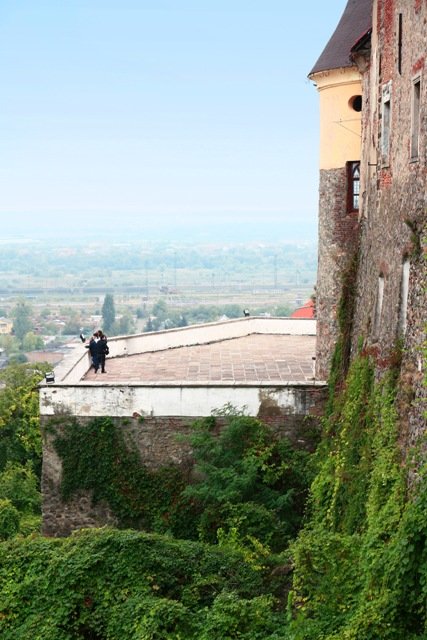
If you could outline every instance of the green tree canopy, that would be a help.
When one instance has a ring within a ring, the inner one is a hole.
[[[115,321],[115,316],[116,318],[114,299],[113,295],[108,293],[105,296],[102,308],[103,325],[104,331],[109,332],[112,328]]]
[[[198,481],[187,486],[183,494],[202,505],[203,509],[198,529],[202,540],[214,543],[220,528],[225,533],[235,530],[244,538],[249,536],[276,549],[283,549],[290,538],[295,535],[301,523],[309,484],[312,477],[312,467],[309,452],[295,450],[286,438],[279,439],[269,427],[254,418],[241,415],[231,415],[226,426],[220,429],[215,418],[206,418],[195,423],[193,432],[190,438]]]
[[[18,364],[9,366],[0,372],[0,382],[4,383],[4,387],[0,391],[0,472],[4,470],[8,462],[24,464],[29,460],[38,474],[41,470],[41,439],[39,425],[39,405],[37,385],[48,369],[48,365],[39,365],[36,371],[33,364]]]
[[[152,310],[152,314],[161,321],[165,319],[168,311],[166,302],[163,299],[159,299],[153,306]]]
[[[32,327],[31,316],[32,310],[29,304],[23,300],[20,300],[15,306],[12,312],[12,316],[14,320],[13,325],[13,329],[14,333],[19,340],[22,341],[26,333],[30,331]]]
[[[43,348],[44,344],[42,337],[33,333],[34,332],[29,332],[24,335],[22,342],[22,347],[24,351],[31,351],[41,349]]]

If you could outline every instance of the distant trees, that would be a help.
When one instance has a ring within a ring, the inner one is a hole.
[[[32,312],[30,305],[23,300],[20,300],[15,306],[12,311],[13,323],[13,331],[18,340],[22,341],[26,333],[28,333],[32,328],[31,316]]]
[[[161,299],[160,298],[153,306],[152,311],[152,315],[153,315],[161,321],[165,320],[167,316],[168,309],[165,300]]]
[[[119,319],[114,322],[112,329],[113,330],[109,332],[115,335],[125,335],[131,333],[134,329],[134,322],[132,314],[130,311],[126,311]]]
[[[282,305],[277,306],[274,311],[274,315],[277,317],[289,317],[291,314],[293,309],[289,306],[291,305],[282,304]]]
[[[145,326],[144,331],[145,332],[150,332],[155,331],[155,328],[152,320],[151,317],[149,317]]]
[[[15,353],[19,351],[19,347],[20,345],[18,340],[15,336],[11,335],[0,335],[0,348],[4,350],[4,352],[8,355]]]
[[[12,311],[13,325],[13,336],[3,336],[0,345],[9,355],[14,354],[14,362],[25,361],[25,356],[21,353],[17,353],[24,351],[31,351],[43,348],[44,344],[43,339],[32,331],[33,327],[32,310],[31,306],[25,300],[19,300]]]
[[[160,298],[153,306],[151,313],[148,317],[144,330],[146,332],[187,326],[193,324],[212,322],[216,321],[225,316],[228,318],[237,318],[243,316],[243,307],[235,303],[223,305],[198,305],[185,310],[185,313],[179,309],[173,311],[169,309],[165,300]]]
[[[116,315],[115,309],[114,298],[112,294],[107,293],[105,296],[102,308],[103,328],[106,333],[110,332],[113,327],[115,321]]]
[[[60,313],[65,322],[61,332],[64,335],[79,335],[81,329],[81,325],[82,321],[80,315],[75,308],[70,306],[60,308]]]
[[[43,338],[30,331],[25,334],[22,340],[22,351],[32,351],[42,349],[44,345]]]

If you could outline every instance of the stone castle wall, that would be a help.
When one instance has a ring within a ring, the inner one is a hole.
[[[427,4],[403,0],[377,2],[376,7],[370,64],[364,76],[364,108],[362,150],[362,165],[364,187],[359,267],[353,333],[353,354],[356,350],[361,335],[364,339],[364,345],[376,358],[379,373],[391,365],[401,344],[403,348],[400,400],[402,436],[409,446],[425,431],[425,387],[423,383],[425,360],[423,353],[426,335],[427,279],[426,266],[427,228],[426,204],[427,114],[427,79],[425,73],[425,53],[427,49]],[[419,152],[417,158],[411,158],[413,79],[421,76],[419,136]],[[391,87],[391,118],[389,155],[387,160],[382,155],[382,90],[387,82]],[[403,39],[399,66],[397,26],[401,13]],[[405,284],[405,269],[410,270]]]
[[[341,282],[352,253],[358,251],[358,276],[351,288],[354,294],[354,313],[352,319],[352,357],[362,346],[375,358],[378,377],[402,358],[399,400],[403,446],[411,446],[425,431],[426,390],[424,381],[427,310],[426,250],[427,246],[427,69],[426,62],[427,40],[427,2],[418,0],[373,0],[373,24],[370,47],[354,50],[363,85],[360,220],[360,226],[345,214],[347,189],[345,169],[320,171],[319,240],[319,261],[317,295],[318,328],[317,373],[325,379],[338,334],[337,307],[341,294]],[[418,120],[414,122],[414,82],[420,81],[419,112]],[[413,154],[413,131],[418,128],[418,155]],[[389,127],[383,117],[388,94],[390,109]],[[387,154],[385,144],[387,128],[389,145]]]
[[[316,350],[316,376],[322,379],[326,379],[329,373],[330,361],[339,332],[338,328],[337,311],[342,289],[342,277],[352,260],[357,246],[358,238],[358,217],[357,212],[347,213],[347,171],[345,167],[338,169],[320,170],[319,207],[319,247],[316,307],[318,332]]]

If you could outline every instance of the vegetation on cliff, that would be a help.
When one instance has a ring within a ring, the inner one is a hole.
[[[375,383],[370,357],[361,355],[351,365],[343,392],[335,401],[333,411],[325,423],[325,437],[317,453],[319,468],[312,486],[307,523],[292,548],[294,563],[293,587],[289,600],[291,638],[308,640],[322,638],[329,640],[404,640],[425,638],[427,590],[427,498],[426,469],[414,455],[418,478],[409,494],[407,487],[408,465],[403,464],[400,453],[397,415],[395,406],[396,384],[394,372],[389,370],[380,382]]]
[[[243,561],[241,554],[232,550],[135,531],[84,530],[66,539],[44,539],[40,537],[13,540],[0,545],[0,635],[3,640],[67,640],[76,639],[99,640],[224,640],[229,637],[245,640],[281,640],[281,615],[274,611],[274,597],[270,594],[265,582],[266,572]]]
[[[330,403],[319,447],[313,456],[290,449],[288,443],[276,440],[262,424],[244,416],[233,416],[220,436],[214,418],[197,423],[191,440],[198,467],[192,478],[172,468],[153,474],[144,469],[108,419],[84,428],[73,425],[64,428],[56,443],[64,461],[64,498],[81,488],[91,490],[95,500],[107,500],[124,526],[143,526],[157,533],[111,530],[87,530],[62,540],[16,536],[0,545],[0,636],[6,638],[115,640],[166,639],[363,640],[423,640],[427,633],[427,468],[423,458],[424,442],[403,461],[399,444],[399,422],[396,408],[397,368],[389,367],[378,380],[371,354],[362,352],[353,362]],[[32,492],[27,489],[23,503],[11,492],[3,526],[12,537],[17,525],[10,503],[19,514]],[[83,449],[73,458],[69,437],[72,431]],[[299,532],[307,483],[311,484],[302,528]],[[4,433],[20,434],[18,417],[7,402],[16,430]],[[16,454],[13,463],[25,468],[26,461]],[[11,468],[4,464],[0,480],[9,473]],[[30,458],[35,447],[27,446]]]
[[[39,529],[41,520],[40,513],[41,500],[40,489],[41,461],[42,448],[39,424],[38,395],[37,385],[48,368],[44,365],[12,365],[0,372],[0,540],[6,539],[18,533],[28,534]]]

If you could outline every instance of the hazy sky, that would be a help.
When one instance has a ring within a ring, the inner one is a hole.
[[[150,228],[165,232],[175,225],[229,225],[231,235],[264,222],[279,240],[292,228],[297,236],[315,232],[317,207],[318,101],[316,91],[306,77],[339,20],[347,0],[295,2],[279,0],[0,0],[0,83],[2,88],[0,174],[0,209],[3,233],[57,228],[77,227],[86,233],[115,225],[132,225],[136,235],[148,233]]]

